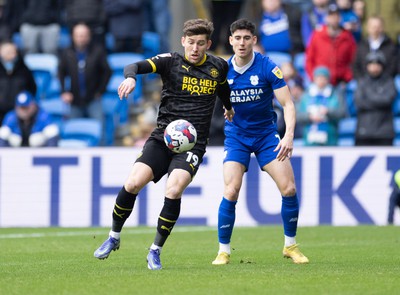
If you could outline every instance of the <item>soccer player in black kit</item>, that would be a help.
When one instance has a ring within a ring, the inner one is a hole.
[[[151,181],[157,182],[166,174],[168,174],[164,201],[164,205],[158,218],[156,236],[147,256],[148,269],[157,270],[162,268],[160,257],[162,248],[178,219],[180,212],[182,193],[192,180],[201,164],[206,149],[211,121],[217,95],[221,100],[225,108],[224,117],[230,122],[235,114],[230,102],[230,89],[226,80],[228,65],[224,59],[205,53],[211,45],[211,35],[213,31],[213,23],[203,19],[192,19],[184,23],[181,41],[184,51],[184,55],[177,53],[165,53],[143,61],[128,65],[124,69],[125,80],[119,85],[118,94],[121,99],[126,98],[135,88],[137,74],[156,73],[160,74],[163,84],[161,98],[156,127],[145,144],[141,153],[135,162],[127,180],[117,196],[112,215],[112,227],[107,240],[94,252],[94,256],[99,259],[106,259],[112,251],[120,248],[120,233],[125,222],[132,212],[136,198],[143,187]],[[165,129],[168,124],[177,119],[184,119],[192,123],[196,129],[198,137],[196,145],[190,151],[182,153],[174,153],[168,149],[164,142],[163,135]]]

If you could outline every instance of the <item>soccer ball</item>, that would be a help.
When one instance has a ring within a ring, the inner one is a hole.
[[[194,126],[189,122],[183,119],[179,119],[171,122],[166,128],[164,132],[164,140],[167,147],[172,151],[176,153],[181,153],[192,149],[197,141],[197,132]]]

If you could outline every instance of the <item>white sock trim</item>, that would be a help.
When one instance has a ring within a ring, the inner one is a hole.
[[[119,241],[120,237],[120,232],[117,232],[110,230],[109,235],[110,236],[115,239],[118,239]]]
[[[285,235],[285,247],[288,247],[293,245],[296,244],[296,237],[290,237]]]
[[[152,244],[150,247],[150,249],[155,250],[157,250],[158,249],[161,254],[162,248],[163,247],[158,246],[153,243]]]
[[[219,243],[219,249],[218,253],[224,252],[228,254],[231,254],[231,249],[230,244],[227,244]]]

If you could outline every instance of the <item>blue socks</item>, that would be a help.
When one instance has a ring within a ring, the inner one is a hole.
[[[237,201],[230,201],[224,198],[223,197],[219,207],[218,216],[218,234],[219,242],[223,244],[229,244],[231,239],[232,234],[235,221],[235,208]]]
[[[283,197],[282,195],[282,201],[281,214],[283,223],[284,231],[285,236],[292,237],[296,237],[298,219],[299,211],[299,205],[297,195],[296,193],[294,196],[288,197]]]
[[[232,234],[235,221],[236,214],[235,213],[236,201],[232,202],[224,198],[223,197],[219,207],[218,216],[218,235],[219,243],[226,244],[230,244]],[[299,211],[299,204],[297,194],[290,197],[282,197],[281,215],[283,223],[284,231],[284,235],[288,237],[295,237],[297,232],[297,227]]]

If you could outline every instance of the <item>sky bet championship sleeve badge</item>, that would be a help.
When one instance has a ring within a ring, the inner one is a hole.
[[[277,65],[272,71],[273,73],[277,78],[282,79],[283,77],[283,75],[279,67]]]

